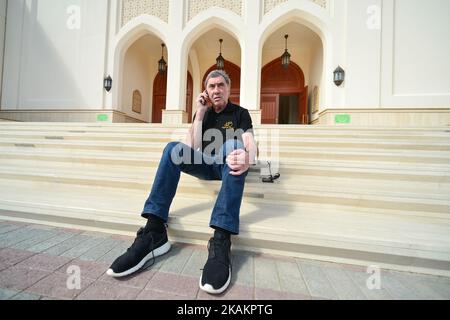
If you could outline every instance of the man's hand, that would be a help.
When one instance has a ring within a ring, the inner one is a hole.
[[[231,168],[230,174],[236,176],[242,175],[244,173],[248,170],[250,166],[248,153],[241,149],[239,149],[232,152],[227,156],[226,161],[227,165]]]

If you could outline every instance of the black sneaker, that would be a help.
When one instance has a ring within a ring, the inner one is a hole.
[[[167,232],[164,227],[164,233],[158,233],[141,228],[137,233],[137,236],[134,242],[131,246],[125,253],[116,259],[106,273],[111,276],[116,277],[123,277],[131,274],[141,269],[149,260],[167,253],[171,247],[167,237]]]
[[[232,271],[230,257],[231,243],[230,239],[216,233],[215,236],[209,240],[208,247],[209,254],[208,259],[203,269],[203,272],[199,284],[202,290],[211,294],[220,294],[224,292],[230,284]]]

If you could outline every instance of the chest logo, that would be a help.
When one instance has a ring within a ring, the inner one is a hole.
[[[234,128],[233,126],[233,122],[231,121],[226,122],[223,126],[222,129],[232,129]]]

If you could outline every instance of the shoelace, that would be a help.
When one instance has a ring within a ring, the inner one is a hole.
[[[141,269],[136,272],[136,274],[146,270],[151,267],[155,264],[156,258],[154,255],[154,250],[152,250],[152,259],[145,264]],[[131,249],[134,245],[140,241],[144,234],[144,228],[140,228],[137,233],[137,236],[133,243],[127,250],[127,251]],[[151,244],[151,248],[154,248],[154,241],[153,236],[150,232]]]
[[[226,241],[220,241],[216,239],[212,238],[211,238],[208,244],[209,258],[207,259],[217,259],[221,262],[225,264],[229,264],[229,257],[226,256],[229,254],[227,248],[226,244]]]

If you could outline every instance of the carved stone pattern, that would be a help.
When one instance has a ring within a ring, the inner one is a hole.
[[[143,14],[151,15],[159,18],[167,23],[168,21],[169,2],[166,0],[123,0],[122,17],[122,25],[124,25],[129,21],[134,18]]]
[[[264,14],[266,14],[280,4],[281,4],[290,0],[264,0]],[[322,7],[325,9],[327,9],[328,5],[328,0],[309,0]]]
[[[135,90],[133,93],[132,102],[132,111],[140,114],[141,112],[142,101],[142,97],[140,92],[139,90]]]
[[[208,9],[211,7],[218,7],[230,10],[240,16],[242,16],[242,0],[188,0],[188,22],[199,13]]]

